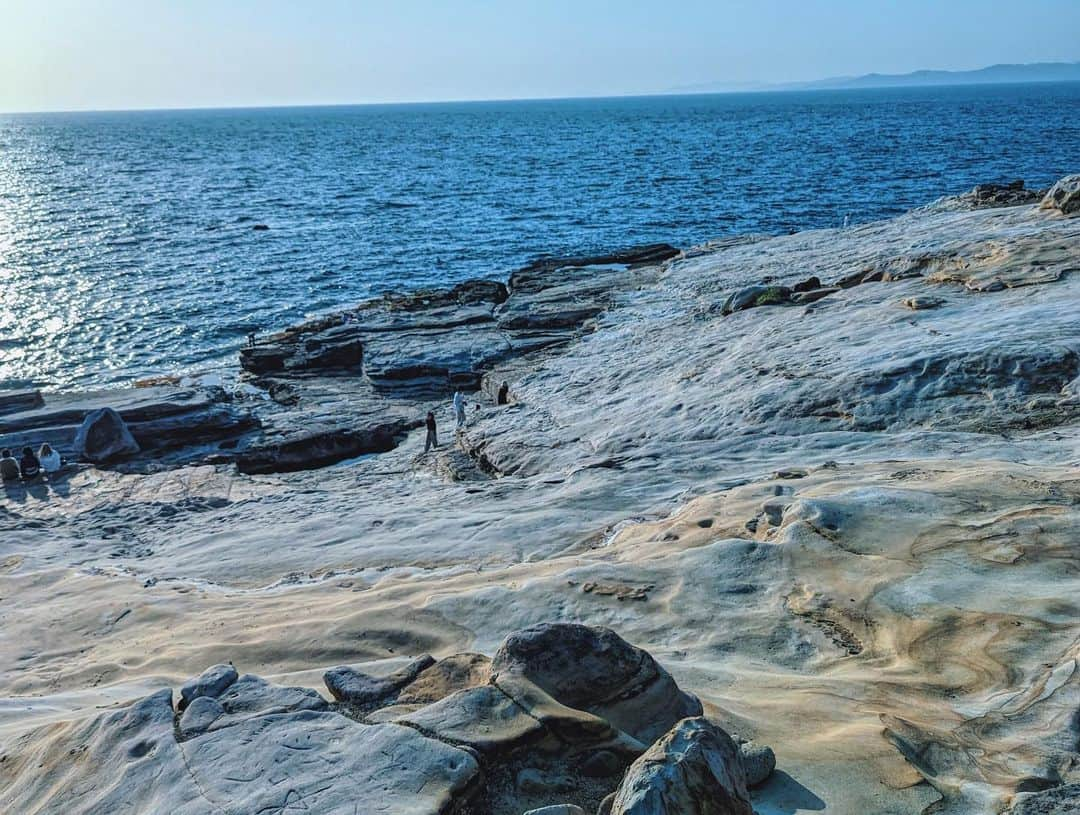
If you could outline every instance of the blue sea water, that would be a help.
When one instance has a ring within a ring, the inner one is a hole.
[[[0,115],[0,388],[29,383],[48,388],[120,385],[148,375],[197,370],[232,360],[247,331],[270,329],[383,291],[446,284],[472,277],[500,277],[541,253],[581,253],[658,240],[684,246],[740,232],[804,229],[884,218],[979,183],[1023,178],[1035,187],[1080,170],[1080,84],[286,109]]]

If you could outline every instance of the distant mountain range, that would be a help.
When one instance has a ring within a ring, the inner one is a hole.
[[[853,77],[836,77],[812,81],[781,83],[751,83],[712,82],[674,88],[671,93],[713,93],[759,91],[820,90],[990,84],[1044,82],[1065,82],[1080,81],[1080,62],[1057,63],[1000,64],[969,71],[923,70],[903,74],[884,74],[874,73]]]

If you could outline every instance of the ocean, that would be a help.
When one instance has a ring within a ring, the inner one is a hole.
[[[737,233],[801,230],[881,219],[984,182],[1023,178],[1034,188],[1080,170],[1080,83],[973,87],[310,108],[0,115],[0,389],[27,385],[56,389],[122,386],[140,378],[232,366],[247,333],[271,329],[390,290],[447,285],[469,277],[499,278],[541,254],[576,254],[662,240],[682,247]]]

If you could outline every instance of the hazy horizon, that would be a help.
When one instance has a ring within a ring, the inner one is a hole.
[[[704,83],[788,83],[871,73],[900,74],[918,70],[974,70],[1001,63],[1074,62],[1080,59],[1074,36],[1080,29],[1080,5],[1068,0],[1036,0],[1022,5],[1001,0],[958,0],[947,7],[925,0],[869,8],[854,0],[819,0],[795,5],[783,0],[709,2],[694,0],[669,5],[647,0],[629,6],[597,0],[576,3],[527,1],[509,9],[485,0],[464,0],[449,6],[429,0],[406,0],[391,7],[354,7],[343,0],[324,0],[315,11],[280,0],[239,0],[224,8],[206,0],[192,0],[180,8],[164,1],[105,0],[92,6],[73,0],[12,0],[7,5],[0,45],[0,110],[7,112],[263,107],[633,96],[661,94]],[[978,38],[972,37],[972,20],[978,20]]]

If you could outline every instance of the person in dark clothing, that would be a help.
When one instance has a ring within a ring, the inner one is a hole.
[[[504,381],[498,390],[497,399],[497,405],[504,405],[508,404],[509,386],[508,382]]]
[[[20,476],[20,470],[18,462],[11,454],[11,450],[5,449],[0,452],[0,479],[7,481],[17,480]]]
[[[22,453],[20,464],[21,477],[25,480],[29,480],[38,477],[41,471],[41,466],[38,458],[30,447],[24,447]]]
[[[427,433],[425,445],[425,453],[434,448],[438,448],[437,433],[437,427],[435,417],[433,412],[427,412],[426,423]]]

